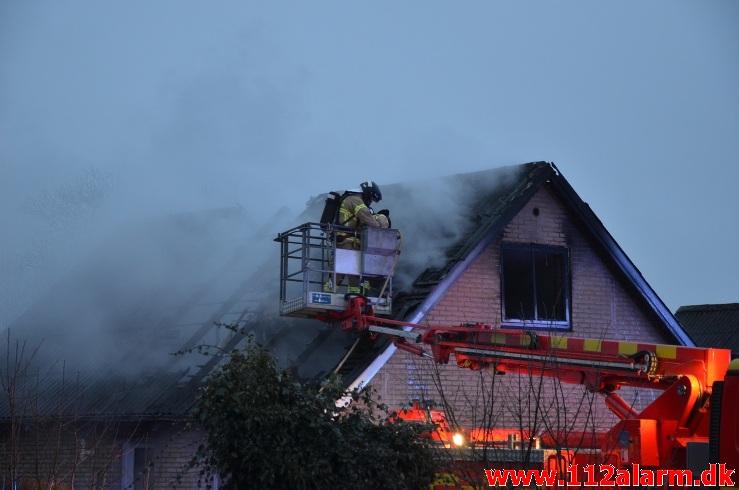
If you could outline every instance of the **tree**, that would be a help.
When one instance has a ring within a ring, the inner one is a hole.
[[[456,453],[447,451],[447,458],[437,464],[450,487],[488,488],[488,480],[482,468],[525,469],[555,469],[555,466],[542,466],[541,448],[545,448],[549,465],[557,460],[560,472],[564,472],[577,454],[579,464],[612,464],[609,453],[617,450],[615,441],[602,452],[600,446],[605,431],[621,420],[605,408],[600,394],[588,388],[584,375],[580,384],[572,377],[563,375],[573,367],[563,362],[556,349],[557,343],[550,343],[550,349],[517,361],[498,357],[500,364],[493,363],[487,369],[473,370],[461,369],[454,360],[447,364],[440,364],[429,358],[407,355],[406,362],[413,367],[410,383],[419,390],[415,393],[427,404],[444,413],[452,430],[470,433],[476,430],[481,438],[471,443],[467,460],[455,459]],[[645,407],[647,401],[641,399],[649,390],[623,386],[619,391],[625,402],[638,409]],[[519,369],[506,371],[499,369],[501,364],[520,365]],[[561,336],[561,332],[553,329],[547,332],[548,336]],[[489,358],[495,361],[498,356],[492,352]]]
[[[230,353],[228,361],[217,370],[198,395],[195,419],[206,431],[206,443],[201,446],[191,465],[203,467],[201,474],[204,479],[215,474],[222,476],[224,489],[258,488],[287,489],[332,489],[336,488],[377,489],[384,488],[407,489],[428,488],[434,477],[435,459],[431,441],[419,435],[430,427],[418,424],[389,421],[386,408],[374,400],[372,389],[350,393],[354,402],[346,406],[337,406],[336,401],[345,394],[338,377],[331,377],[321,388],[297,381],[286,371],[280,370],[270,353],[250,339],[244,350]]]
[[[119,423],[113,420],[91,418],[80,410],[85,394],[78,375],[68,378],[64,363],[45,364],[36,357],[41,348],[27,349],[26,342],[12,338],[8,328],[6,340],[0,348],[0,436],[0,477],[7,487],[32,490],[61,489],[104,488],[104,483],[110,476],[113,462],[120,458],[120,451],[117,446],[131,440],[129,435],[119,430]]]

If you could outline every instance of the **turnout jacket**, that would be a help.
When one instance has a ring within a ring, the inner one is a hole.
[[[362,199],[361,195],[352,193],[342,199],[340,207],[338,224],[350,228],[359,229],[363,227],[380,227],[380,225],[371,213],[369,209]],[[338,233],[338,241],[354,240],[358,241],[359,238],[351,237],[346,233]]]

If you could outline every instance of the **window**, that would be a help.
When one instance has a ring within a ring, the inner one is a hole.
[[[151,461],[152,457],[151,451],[144,447],[136,447],[134,451],[134,460],[133,469],[134,481],[133,490],[146,490],[154,487],[155,480],[152,469],[153,469]]]
[[[501,268],[503,305],[502,310],[503,322],[508,324],[537,325],[544,327],[569,327],[569,270],[568,252],[567,248],[529,245],[504,244],[501,248]]]
[[[135,445],[130,442],[126,442],[123,446],[122,459],[121,457],[122,465],[121,488],[129,490],[144,490],[156,487],[156,482],[155,467],[151,464],[153,457],[151,449],[143,445]]]

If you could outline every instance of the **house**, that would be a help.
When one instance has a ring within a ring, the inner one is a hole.
[[[4,434],[0,448],[2,468],[14,467],[14,478],[37,477],[67,482],[73,472],[76,481],[102,488],[143,488],[180,480],[179,488],[197,488],[197,473],[185,469],[200,439],[197,429],[183,431],[195,401],[196,391],[221,359],[197,353],[198,346],[209,345],[224,350],[238,348],[244,337],[223,325],[243,327],[269,348],[299,379],[317,382],[336,370],[349,388],[371,384],[391,409],[400,409],[415,400],[432,400],[450,411],[453,419],[468,425],[518,425],[558,417],[561,428],[598,425],[610,415],[599,405],[582,418],[570,402],[591,403],[580,387],[548,387],[544,398],[526,398],[532,387],[519,379],[500,380],[491,373],[472,373],[453,366],[435,366],[394,348],[386,337],[355,339],[355,335],[316,321],[280,317],[277,313],[278,254],[272,239],[280,230],[319,218],[323,195],[310,199],[303,215],[272,218],[270,228],[257,228],[239,208],[183,214],[135,226],[118,234],[12,324],[7,334],[8,359],[17,359],[18,344],[27,348],[17,365],[29,367],[20,375],[12,371],[2,375],[17,380],[13,401],[0,410]],[[384,207],[391,209],[393,226],[401,230],[404,247],[395,272],[393,318],[416,324],[451,325],[472,322],[552,332],[568,336],[690,345],[694,343],[586,203],[574,191],[557,167],[544,161],[442,178],[382,186]],[[633,404],[647,403],[634,393]],[[557,405],[568,396],[569,406]]]
[[[408,280],[398,288],[395,318],[417,324],[450,325],[479,322],[506,328],[520,328],[565,336],[694,346],[693,342],[608,231],[553,164],[539,162],[512,167],[455,176],[435,182],[419,181],[383,190],[393,214],[393,222],[404,234],[404,246],[397,273]],[[600,401],[587,400],[580,387],[555,386],[548,388],[560,394],[530,400],[531,389],[522,391],[523,380],[462,371],[455,366],[440,366],[389,346],[375,357],[364,356],[342,374],[356,386],[371,382],[389,407],[407,407],[414,400],[430,399],[448,412],[462,425],[516,427],[549,417],[568,430],[610,427],[616,420]],[[621,395],[638,409],[651,402],[657,394],[643,390]],[[588,418],[571,412],[585,403],[593,406]],[[432,241],[405,237],[434,236]],[[428,200],[428,206],[418,205],[417,200]],[[531,283],[523,283],[522,277],[533,278]],[[567,409],[569,420],[562,420]]]
[[[731,350],[733,359],[739,358],[739,304],[734,303],[728,304],[715,304],[682,306],[675,312],[675,316],[697,346],[727,349]]]

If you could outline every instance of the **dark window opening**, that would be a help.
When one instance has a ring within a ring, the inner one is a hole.
[[[501,259],[502,275],[503,320],[509,322],[544,322],[552,326],[567,326],[569,322],[569,298],[567,249],[563,248],[509,245],[502,247]]]
[[[153,472],[153,466],[151,462],[151,451],[148,451],[146,447],[137,447],[134,451],[134,481],[133,490],[145,490],[154,488],[155,478]]]

